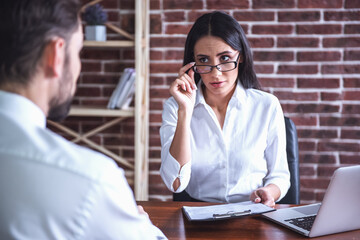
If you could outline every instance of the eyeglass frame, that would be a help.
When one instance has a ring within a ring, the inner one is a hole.
[[[199,65],[195,64],[192,68],[195,73],[202,74],[206,74],[211,73],[214,68],[216,68],[218,71],[223,72],[228,72],[233,70],[237,68],[239,59],[240,57],[240,51],[238,55],[238,56],[236,60],[237,61],[231,61],[223,63],[222,63],[215,65]],[[236,66],[232,69],[224,71],[221,70],[217,67],[220,65],[228,64],[229,63],[234,63],[235,65]],[[210,71],[205,73],[200,73],[196,71],[198,70],[195,70],[196,66],[204,66],[211,67]]]

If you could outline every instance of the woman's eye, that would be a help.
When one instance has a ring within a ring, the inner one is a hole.
[[[208,59],[206,58],[201,58],[198,60],[202,63],[207,63],[208,61]]]
[[[230,57],[226,55],[222,56],[221,57],[221,61],[229,61],[230,59]]]

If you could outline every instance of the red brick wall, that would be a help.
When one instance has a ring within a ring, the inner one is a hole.
[[[160,141],[158,132],[161,124],[161,114],[163,101],[169,97],[168,86],[175,78],[182,63],[183,51],[186,35],[195,19],[203,13],[215,10],[224,10],[236,18],[243,27],[252,46],[257,74],[265,90],[274,94],[280,99],[285,115],[291,118],[297,126],[299,139],[301,186],[301,199],[303,203],[321,201],[333,171],[340,166],[360,164],[360,0],[185,0],[151,0],[150,75],[150,187],[149,191],[151,200],[171,200],[171,194],[164,185],[159,175],[160,159]],[[133,49],[113,50],[103,50],[85,49],[83,55],[83,69],[75,102],[83,104],[96,104],[105,105],[119,77],[119,71],[128,66],[133,66]],[[128,157],[133,157],[132,118],[124,123],[96,136],[94,140],[103,143],[116,152],[123,153]],[[133,33],[134,9],[133,0],[104,0],[103,4],[110,15],[110,21]],[[67,122],[73,129],[81,131],[93,127],[93,123],[104,120],[96,118],[70,118]],[[109,30],[108,38],[119,38]],[[128,176],[132,177],[132,171],[127,171]]]

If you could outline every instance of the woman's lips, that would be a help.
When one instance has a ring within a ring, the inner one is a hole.
[[[213,86],[214,88],[218,88],[220,87],[225,83],[223,81],[218,81],[220,82],[212,82],[210,83],[212,87]]]

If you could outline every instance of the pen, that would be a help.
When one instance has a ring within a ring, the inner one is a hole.
[[[217,219],[232,217],[237,217],[241,216],[248,215],[251,213],[251,210],[245,210],[241,212],[236,212],[230,211],[226,213],[222,214],[213,214],[213,216],[216,220]]]

